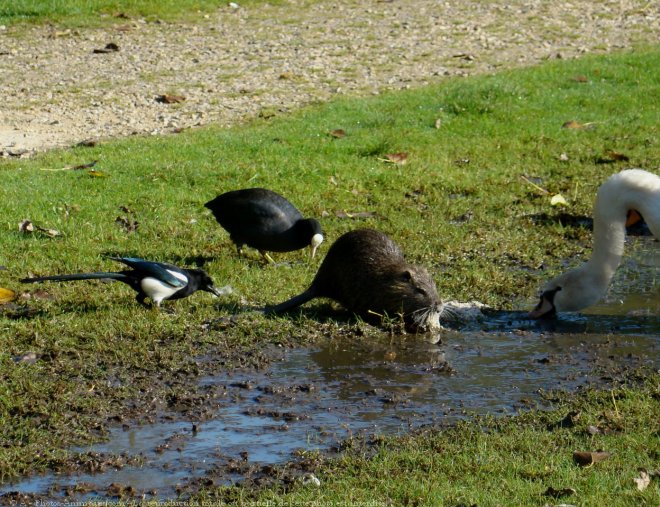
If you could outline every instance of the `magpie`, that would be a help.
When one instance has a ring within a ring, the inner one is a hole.
[[[145,299],[150,298],[156,306],[160,308],[162,301],[180,299],[189,296],[198,290],[209,292],[215,296],[219,296],[231,293],[231,288],[227,286],[219,289],[215,287],[211,278],[205,271],[198,269],[185,269],[169,264],[151,261],[130,257],[108,257],[108,258],[122,263],[132,268],[117,272],[99,272],[46,276],[20,279],[21,283],[31,283],[47,281],[63,281],[97,279],[111,279],[125,283],[137,292],[136,299],[138,303],[146,306]]]
[[[240,255],[244,245],[257,249],[269,262],[273,262],[267,252],[288,252],[310,246],[312,258],[324,238],[320,224],[316,219],[310,218],[305,219],[294,205],[278,193],[264,188],[250,188],[227,192],[206,203],[205,207],[211,210],[219,224],[228,232]]]

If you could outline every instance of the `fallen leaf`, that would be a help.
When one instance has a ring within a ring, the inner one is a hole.
[[[550,200],[551,205],[554,206],[567,206],[568,204],[564,197],[560,194],[554,194]]]
[[[561,153],[559,157],[559,160],[562,161],[569,161],[569,158],[567,154],[565,153]]]
[[[408,153],[404,152],[398,152],[396,153],[386,154],[384,158],[378,160],[380,160],[395,164],[402,165],[406,163],[408,158]]]
[[[565,122],[562,126],[562,128],[571,129],[580,129],[584,128],[584,125],[574,120],[572,120]]]
[[[599,451],[593,452],[585,452],[573,451],[573,457],[574,461],[579,465],[583,467],[589,466],[607,459],[612,455],[608,452]]]
[[[346,132],[342,129],[336,129],[331,131],[330,130],[329,134],[331,137],[338,138],[342,138],[346,136]]]
[[[592,435],[596,435],[601,433],[601,431],[598,427],[593,425],[589,425],[586,430],[588,434]]]
[[[115,219],[115,223],[122,227],[127,233],[131,233],[136,231],[139,227],[139,223],[137,220],[131,219],[125,216],[119,216]]]
[[[181,103],[187,99],[184,96],[178,95],[163,94],[156,97],[156,102],[167,104]]]
[[[467,61],[471,61],[475,60],[475,57],[473,55],[466,53],[460,53],[452,55],[453,58],[459,58]]]
[[[439,118],[435,120],[434,125],[435,128],[438,129],[441,127],[442,123],[442,119]]]
[[[367,218],[375,217],[375,213],[367,211],[365,212],[354,212],[354,213],[343,211],[339,211],[335,213],[335,217],[343,219],[348,218],[352,219]]]
[[[47,235],[47,236],[54,237],[60,236],[61,234],[60,232],[54,229],[48,229],[40,227],[37,227],[38,231],[43,233]]]
[[[98,160],[95,160],[89,163],[78,165],[71,167],[72,170],[79,170],[91,168],[95,166],[98,162]]]
[[[4,304],[13,301],[16,297],[16,293],[11,290],[3,288],[0,288],[0,304]]]
[[[91,170],[87,172],[89,173],[88,174],[93,177],[106,177],[108,176],[104,173],[100,171],[95,170]]]
[[[565,122],[562,126],[562,128],[571,129],[591,129],[595,127],[595,122],[590,122],[582,124],[574,120],[572,120]]]
[[[545,496],[549,496],[555,498],[559,498],[576,494],[576,490],[572,488],[566,488],[556,489],[552,487],[548,487],[546,491],[542,494]]]
[[[648,473],[645,469],[639,469],[640,476],[637,478],[633,478],[638,490],[643,491],[650,485],[651,479]]]
[[[25,220],[21,221],[18,226],[20,232],[27,233],[35,232],[34,231],[34,227],[33,223],[29,220]]]
[[[622,161],[627,162],[630,160],[628,156],[624,154],[610,150],[606,152],[606,155],[615,161]]]
[[[26,300],[34,299],[41,300],[51,300],[55,297],[46,291],[41,289],[37,289],[29,292],[25,292],[20,295],[21,299]]]
[[[321,485],[321,481],[314,475],[310,473],[306,473],[302,478],[302,484],[306,486],[311,486],[320,487]]]
[[[51,237],[55,237],[61,235],[61,233],[54,229],[50,229],[41,227],[34,224],[29,220],[26,219],[19,223],[19,231],[25,233],[32,233],[36,231],[43,233]]]
[[[97,141],[90,139],[86,140],[84,140],[76,144],[75,146],[82,147],[94,147],[97,145]]]
[[[21,363],[34,364],[37,360],[38,358],[35,352],[29,352],[25,354],[20,356],[14,356],[14,361],[19,364]]]
[[[384,360],[387,361],[392,361],[396,359],[397,355],[395,351],[387,351],[384,355]]]
[[[104,48],[100,49],[94,49],[93,52],[95,54],[105,54],[119,51],[119,46],[115,43],[108,43]]]
[[[586,76],[582,75],[577,75],[572,78],[574,82],[584,83],[588,82],[588,78]]]

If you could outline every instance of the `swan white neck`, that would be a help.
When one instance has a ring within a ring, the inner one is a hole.
[[[557,311],[575,311],[596,303],[605,293],[623,255],[625,236],[625,224],[628,211],[633,209],[641,213],[654,236],[660,239],[660,177],[641,169],[630,169],[611,176],[599,189],[594,207],[593,254],[589,261],[578,268],[563,274],[553,280],[546,286],[546,291],[561,287],[555,296],[554,303]]]
[[[626,217],[629,209],[638,209],[638,204],[630,201],[630,191],[622,191],[619,180],[613,177],[606,181],[601,187],[598,192],[594,208],[592,257],[581,269],[598,275],[598,279],[602,280],[606,288],[620,263],[624,250]]]

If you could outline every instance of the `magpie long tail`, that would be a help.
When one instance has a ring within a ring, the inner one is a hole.
[[[96,272],[94,273],[86,273],[74,274],[56,275],[21,279],[20,282],[25,283],[33,283],[47,281],[70,281],[77,280],[100,279],[113,279],[123,281],[128,278],[125,274],[114,272]]]

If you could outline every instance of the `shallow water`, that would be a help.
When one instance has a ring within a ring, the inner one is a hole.
[[[557,321],[537,322],[527,320],[524,312],[490,312],[481,320],[463,324],[443,335],[442,343],[435,345],[409,335],[379,342],[331,339],[312,349],[286,350],[267,372],[222,374],[202,379],[202,384],[224,386],[228,395],[216,400],[216,418],[193,426],[191,421],[171,422],[113,430],[108,442],[79,450],[142,456],[144,463],[141,467],[130,466],[96,475],[40,476],[2,487],[0,493],[11,491],[31,492],[61,498],[66,487],[85,482],[88,491],[75,499],[108,498],[108,488],[112,483],[132,486],[139,497],[176,498],[178,486],[185,486],[189,480],[212,477],[215,483],[230,483],[258,470],[264,465],[289,461],[297,450],[329,449],[350,435],[403,432],[425,424],[451,422],[474,413],[509,413],[542,403],[538,390],[569,389],[598,381],[611,367],[649,365],[658,367],[660,343],[660,298],[656,281],[660,264],[656,243],[650,251],[627,261],[605,302],[584,314],[566,315]],[[235,467],[222,467],[235,462]]]

